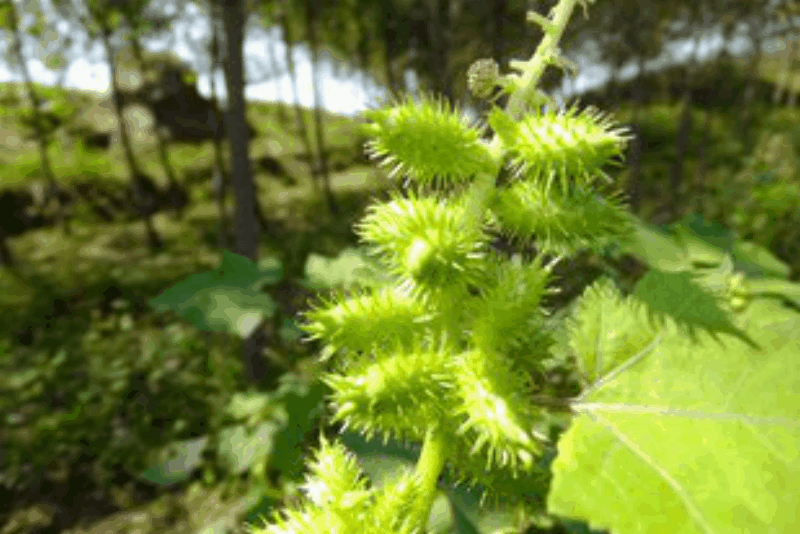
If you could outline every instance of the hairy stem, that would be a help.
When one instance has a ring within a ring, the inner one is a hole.
[[[429,428],[415,470],[420,486],[419,510],[422,527],[426,527],[437,491],[437,481],[444,467],[447,457],[447,445],[442,433],[435,426]]]
[[[517,119],[523,115],[525,104],[532,100],[536,92],[536,88],[546,66],[554,62],[554,55],[557,50],[557,46],[576,5],[580,0],[562,0],[551,10],[552,18],[544,19],[532,12],[529,16],[529,21],[535,22],[542,26],[545,35],[532,58],[527,61],[512,60],[509,64],[509,68],[521,72],[516,83],[517,88],[510,98],[506,108],[510,115]]]

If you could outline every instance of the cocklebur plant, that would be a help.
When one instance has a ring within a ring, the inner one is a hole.
[[[489,141],[482,140],[482,127],[467,124],[458,112],[428,96],[418,105],[408,98],[384,109],[368,111],[371,155],[418,186],[406,195],[395,194],[389,202],[372,205],[356,231],[397,282],[387,286],[324,299],[306,315],[306,331],[324,343],[326,357],[334,360],[334,369],[322,378],[332,389],[333,419],[367,435],[423,443],[416,469],[377,490],[368,490],[352,457],[341,446],[324,441],[310,467],[306,505],[273,516],[273,523],[257,532],[424,532],[441,473],[447,468],[460,480],[486,487],[485,500],[515,498],[513,480],[521,471],[535,475],[547,437],[533,431],[544,410],[530,403],[530,370],[537,369],[552,343],[540,305],[557,258],[585,247],[600,246],[631,231],[623,203],[597,195],[590,189],[602,168],[623,152],[627,136],[597,112],[558,111],[536,85],[546,65],[562,65],[555,47],[577,0],[563,0],[548,17],[529,17],[545,29],[545,38],[530,61],[510,63],[518,73],[500,77],[498,67],[486,59],[475,64],[468,73],[470,87],[476,96],[486,96],[496,83],[511,95],[507,111],[494,106],[487,118],[496,135]],[[529,264],[507,260],[490,251],[491,229],[522,241],[536,235],[538,248],[557,257],[545,265],[541,255]],[[505,164],[515,177],[506,187],[496,187],[496,178]]]
[[[506,109],[493,106],[486,117],[494,135],[486,141],[482,124],[467,124],[459,112],[426,95],[419,104],[408,97],[367,113],[370,155],[414,186],[385,202],[372,205],[356,228],[361,239],[392,279],[391,283],[323,297],[305,316],[305,331],[324,345],[322,358],[331,368],[321,378],[331,389],[333,420],[367,436],[422,444],[416,466],[378,487],[370,487],[352,454],[339,443],[322,439],[303,485],[304,503],[273,513],[267,525],[252,527],[256,533],[425,533],[441,475],[483,489],[483,504],[511,504],[524,513],[535,509],[516,483],[522,477],[547,479],[548,471],[541,460],[550,438],[538,430],[548,419],[548,403],[535,402],[533,374],[541,371],[557,340],[541,304],[557,260],[582,248],[598,249],[633,236],[638,229],[619,196],[605,188],[612,180],[601,170],[621,156],[629,135],[596,110],[559,109],[536,85],[547,65],[565,66],[555,46],[579,0],[561,0],[546,18],[531,12],[527,19],[540,25],[546,35],[530,61],[511,61],[512,74],[502,76],[492,60],[477,61],[468,72],[469,88],[476,96],[490,98],[497,87],[510,96]],[[558,471],[548,498],[548,511],[591,520],[593,525],[619,532],[713,532],[721,516],[707,517],[697,507],[709,493],[692,494],[644,453],[629,461],[635,477],[620,484],[595,468],[581,472],[575,465],[578,451],[601,467],[627,454],[642,453],[628,436],[644,427],[640,407],[615,403],[607,388],[627,379],[625,393],[641,391],[642,384],[667,384],[677,369],[662,363],[662,374],[641,381],[632,369],[666,344],[679,356],[702,354],[710,362],[720,354],[704,347],[688,349],[688,340],[672,332],[699,324],[745,337],[710,296],[697,291],[689,274],[665,272],[646,277],[631,296],[624,297],[606,279],[587,290],[568,324],[570,350],[577,355],[586,390],[569,407],[580,418],[559,441]],[[647,512],[625,503],[640,497],[632,489],[654,471],[664,476],[643,491],[647,499],[664,492],[664,516],[643,521],[634,514]],[[523,243],[534,238],[540,254],[530,263],[496,254],[489,243],[498,233]],[[775,439],[772,449],[784,459],[793,442]],[[512,172],[510,182],[497,183],[503,166]],[[743,319],[748,323],[778,313],[771,307],[767,313]],[[725,381],[698,363],[715,385]],[[737,517],[745,525],[751,520],[744,506]],[[692,453],[682,448],[678,462]]]

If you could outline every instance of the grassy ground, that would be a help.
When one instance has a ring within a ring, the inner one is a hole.
[[[0,266],[0,310],[2,337],[0,351],[17,361],[48,361],[55,345],[67,347],[73,357],[90,358],[94,352],[99,358],[97,366],[112,353],[117,362],[140,360],[142,347],[171,335],[178,351],[184,350],[178,338],[198,336],[179,323],[166,323],[146,305],[148,300],[188,274],[217,266],[219,255],[217,244],[218,210],[211,193],[212,143],[173,145],[170,150],[172,164],[190,190],[191,204],[180,221],[165,213],[156,215],[153,222],[168,244],[163,251],[152,255],[146,246],[141,222],[100,224],[89,217],[78,217],[69,236],[59,228],[40,229],[10,240],[11,251],[20,261],[19,271]],[[336,217],[330,216],[303,157],[304,147],[295,131],[292,110],[287,110],[288,122],[280,122],[277,104],[250,103],[247,117],[260,133],[250,144],[254,162],[267,155],[277,159],[293,180],[271,174],[256,166],[255,175],[260,202],[271,228],[262,235],[261,255],[278,255],[290,276],[301,277],[303,262],[310,251],[331,256],[356,241],[351,229],[372,194],[386,185],[383,174],[357,162],[353,122],[345,117],[325,115],[326,141],[337,169],[331,174],[331,187],[342,210]],[[74,108],[49,151],[57,178],[64,184],[93,175],[106,182],[124,185],[128,177],[118,145],[107,151],[84,149],[85,135],[114,128],[113,116],[96,95],[78,92],[63,93],[43,86],[40,92],[58,108]],[[168,522],[160,500],[143,508],[132,500],[130,491],[120,486],[114,506],[125,509],[94,528],[125,532],[145,516],[146,531],[192,532],[216,520],[227,521],[224,511],[236,503],[197,505],[197,498],[214,498],[205,490],[180,496],[181,519]],[[25,137],[32,133],[22,122],[25,106],[14,107],[6,99],[0,122],[0,165],[3,169],[0,188],[43,182],[36,144]],[[0,510],[0,521],[11,532],[46,532],[59,523],[52,506],[35,500],[9,516]],[[167,183],[147,121],[133,120],[136,157],[162,187]],[[207,352],[223,362],[238,359],[235,345],[221,336],[207,336]],[[121,306],[123,314],[104,313],[108,306]],[[311,111],[304,111],[307,127],[312,131]],[[6,97],[15,87],[8,85],[0,90]],[[30,401],[38,402],[34,391]]]
[[[141,223],[97,224],[90,220],[77,221],[74,235],[66,236],[57,227],[30,232],[12,241],[12,251],[24,260],[23,272],[40,274],[64,289],[89,284],[109,273],[118,274],[121,281],[165,278],[214,262],[218,254],[212,239],[218,223],[218,211],[211,194],[210,179],[213,162],[213,145],[210,141],[195,145],[174,145],[170,151],[172,164],[189,188],[192,200],[183,220],[179,221],[164,213],[155,216],[156,229],[164,235],[168,245],[163,253],[152,255],[145,248]],[[291,248],[291,240],[303,240],[303,235],[315,235],[314,248],[333,254],[346,243],[352,242],[351,223],[358,215],[357,206],[381,184],[380,174],[371,167],[355,164],[355,138],[352,121],[345,117],[326,115],[326,141],[335,159],[348,167],[331,175],[331,187],[344,209],[338,221],[326,218],[324,204],[312,181],[308,165],[302,161],[304,149],[292,121],[282,124],[277,119],[276,105],[253,103],[248,108],[249,120],[259,129],[259,136],[251,141],[251,152],[254,162],[267,155],[275,157],[296,182],[296,186],[255,166],[255,179],[265,214],[274,224],[274,231],[263,236],[263,253],[279,253]],[[56,142],[49,151],[57,178],[64,183],[89,176],[98,176],[104,181],[126,184],[127,174],[120,146],[114,145],[107,151],[83,149],[81,138],[71,137],[65,147]],[[4,169],[0,187],[43,181],[36,143],[32,141],[3,143],[0,164]],[[145,123],[134,133],[136,157],[162,187],[166,185],[166,176],[158,161],[155,140]],[[113,115],[88,94],[79,93],[70,97],[79,103],[75,113],[75,122],[81,123],[91,115],[97,130],[103,131],[113,123]],[[27,287],[12,276],[3,276],[0,285],[1,302],[5,305],[22,305],[30,295]],[[0,119],[0,138],[23,138],[24,128],[11,108],[4,108],[6,113]],[[57,102],[64,97],[50,88],[42,88],[45,98]],[[310,112],[305,112],[308,127],[312,125]]]

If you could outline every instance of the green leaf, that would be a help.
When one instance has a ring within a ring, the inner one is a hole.
[[[710,284],[709,280],[694,272],[667,273],[652,269],[639,281],[631,297],[645,305],[649,316],[663,326],[676,327],[694,338],[701,329],[715,336],[721,332],[736,336],[749,343],[753,344],[752,340],[734,324],[731,316],[722,308],[722,302],[706,284]]]
[[[776,295],[784,298],[792,302],[800,308],[800,284],[781,279],[766,278],[764,279],[748,280],[749,287],[753,295]]]
[[[452,532],[456,534],[497,534],[501,532],[509,532],[516,523],[512,507],[505,509],[502,505],[496,508],[481,505],[481,494],[486,488],[479,484],[472,486],[464,484],[455,484],[455,477],[446,471],[442,476],[440,487],[441,491],[437,499],[446,497],[452,519]],[[348,430],[341,433],[338,438],[343,444],[359,458],[359,463],[373,482],[379,485],[399,473],[405,468],[413,466],[419,459],[419,446],[409,446],[391,438],[384,443],[378,439],[367,439],[362,435]]]
[[[264,257],[257,264],[257,271],[265,277],[263,280],[263,285],[272,285],[277,283],[283,278],[283,266],[279,259],[271,256]],[[247,264],[250,264],[249,259]]]
[[[284,426],[273,422],[264,422],[258,426],[254,432],[242,425],[226,429],[220,432],[218,450],[221,460],[225,462],[229,471],[238,475],[248,471],[250,467],[271,454],[276,437]]]
[[[324,408],[324,396],[330,392],[330,388],[314,377],[307,377],[289,371],[279,378],[280,385],[273,394],[274,402],[279,403],[280,411],[276,408],[272,414],[272,419],[284,426],[274,439],[270,463],[274,468],[279,470],[284,477],[293,478],[302,472],[305,456],[301,444],[310,430],[317,424]]]
[[[674,232],[682,238],[685,237],[691,241],[690,247],[697,247],[697,260],[690,249],[689,253],[696,262],[705,254],[710,254],[712,258],[718,256],[720,252],[724,254],[732,251],[737,240],[737,234],[716,221],[708,221],[698,214],[686,215],[683,220],[671,227]]]
[[[226,410],[235,420],[240,421],[262,413],[272,401],[271,395],[267,393],[252,393],[236,392],[233,396],[226,409]]]
[[[667,272],[676,272],[688,270],[692,268],[691,262],[684,249],[679,245],[674,237],[665,233],[658,228],[642,221],[634,216],[631,216],[636,230],[629,240],[620,247],[621,252],[630,254],[641,260],[649,266]]]
[[[248,291],[233,287],[210,286],[205,289],[197,292],[191,297],[187,298],[175,311],[199,329],[213,331],[224,331],[236,334],[243,338],[249,337],[264,319],[272,316],[276,308],[274,301],[266,294]]]
[[[717,247],[693,232],[688,228],[684,226],[678,226],[675,231],[678,240],[684,248],[692,264],[696,266],[715,266],[724,261],[726,255],[725,251]]]
[[[447,492],[450,503],[453,517],[454,529],[457,534],[479,534],[478,528],[475,523],[471,518],[473,510],[464,505],[463,501],[454,498],[451,492]]]
[[[274,314],[277,306],[271,297],[261,291],[264,285],[277,283],[282,278],[282,268],[279,262],[272,260],[265,260],[256,265],[246,258],[223,250],[221,266],[215,270],[191,275],[184,280],[169,288],[156,298],[150,301],[150,305],[158,311],[173,310],[199,329],[213,331],[224,331],[236,334],[243,338],[248,337],[262,321]]]
[[[788,278],[791,272],[791,268],[772,254],[769,250],[762,246],[751,242],[737,242],[734,248],[734,257],[736,268],[742,271],[748,276]]]
[[[717,266],[713,268],[697,270],[694,274],[693,280],[708,290],[715,295],[720,296],[724,293],[727,283],[727,279],[734,274],[734,265],[730,256],[726,256],[724,260]]]
[[[607,278],[601,278],[586,290],[583,297],[579,299],[577,309],[568,321],[570,326],[569,345],[573,352],[582,356],[578,362],[582,377],[589,382],[593,382],[638,352],[642,350],[655,340],[658,333],[651,328],[643,314],[638,314],[631,299],[623,299],[612,281]]]
[[[619,534],[670,533],[781,533],[795,531],[800,493],[800,367],[796,364],[800,349],[799,314],[769,299],[757,299],[736,319],[737,325],[756,341],[761,350],[728,335],[716,340],[705,334],[696,342],[680,333],[669,336],[646,357],[611,377],[572,406],[577,414],[571,428],[560,437],[548,505],[549,513],[587,520],[592,528],[603,528]]]
[[[208,442],[208,436],[202,437],[174,443],[169,446],[170,453],[168,458],[141,473],[140,478],[152,483],[163,486],[170,486],[187,480],[202,463],[202,453]]]
[[[569,534],[603,534],[603,533],[589,528],[589,526],[582,522],[573,521],[567,520],[560,520],[561,524]]]
[[[332,259],[316,254],[309,254],[305,268],[305,278],[302,285],[311,289],[319,290],[340,287],[347,288],[356,284],[363,285],[383,285],[387,279],[373,260],[363,250],[352,248],[346,248],[337,257]]]

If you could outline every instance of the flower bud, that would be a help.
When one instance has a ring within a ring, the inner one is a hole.
[[[494,89],[498,82],[499,74],[499,66],[492,58],[484,58],[476,61],[470,66],[467,72],[467,81],[470,92],[476,97],[485,99],[491,96]]]

